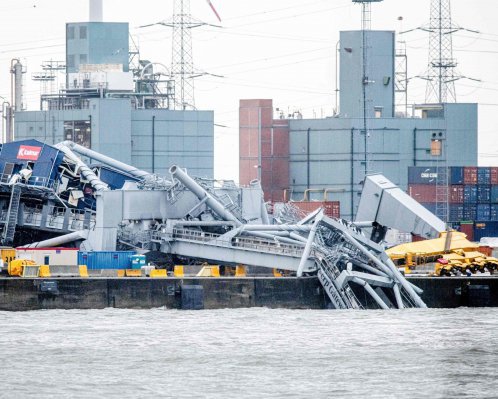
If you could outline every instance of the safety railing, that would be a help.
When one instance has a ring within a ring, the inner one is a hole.
[[[0,174],[0,183],[9,184],[18,184],[16,183],[23,184],[29,186],[44,188],[55,189],[57,181],[53,179],[49,179],[45,177],[35,176],[30,176],[27,180],[23,178],[20,174]]]
[[[172,238],[178,240],[192,241],[205,243],[207,245],[230,248],[238,248],[242,249],[269,253],[295,257],[302,257],[303,247],[299,246],[280,242],[276,240],[273,241],[249,237],[234,237],[229,241],[221,239],[221,235],[194,230],[175,228],[173,231]],[[153,239],[158,237],[161,235],[153,235]]]

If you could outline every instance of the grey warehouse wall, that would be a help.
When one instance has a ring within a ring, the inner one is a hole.
[[[374,116],[374,109],[380,109],[383,117],[394,117],[395,43],[395,33],[391,31],[365,31],[366,65],[366,76],[369,83],[365,86],[366,92],[367,116],[370,118]],[[341,31],[340,36],[340,116],[348,118],[363,117],[363,31]]]
[[[64,141],[64,121],[91,121],[91,137],[91,148],[109,156],[142,169],[164,175],[168,174],[169,167],[175,164],[187,169],[192,175],[209,178],[214,177],[214,113],[210,111],[133,110],[129,99],[91,99],[87,109],[77,110],[26,111],[15,114],[15,140],[32,138],[51,144]]]
[[[371,169],[369,173],[380,172],[404,189],[407,189],[407,171],[409,166],[430,166],[443,165],[447,159],[447,166],[477,166],[477,104],[444,104],[444,117],[423,119],[419,118],[389,118],[369,119],[369,145]],[[290,184],[294,200],[301,200],[306,189],[331,189],[328,199],[341,201],[341,216],[350,219],[355,215],[365,174],[363,122],[361,118],[329,118],[318,120],[314,119],[290,120]],[[441,157],[431,156],[430,149],[432,135],[443,131],[445,142],[445,148]],[[312,193],[310,197],[314,200],[323,200],[323,193]],[[310,145],[308,149],[308,133]]]

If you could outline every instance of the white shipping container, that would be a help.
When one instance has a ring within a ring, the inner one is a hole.
[[[31,259],[40,265],[67,266],[74,266],[78,264],[78,249],[72,248],[16,248],[16,255],[17,259]]]

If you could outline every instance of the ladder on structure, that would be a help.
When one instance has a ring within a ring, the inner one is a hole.
[[[436,208],[435,212],[436,216],[442,220],[446,223],[450,222],[449,221],[449,189],[448,180],[449,180],[447,163],[444,161],[441,166],[438,161],[438,164],[436,168]]]
[[[3,245],[9,246],[13,244],[15,232],[18,220],[19,208],[20,207],[21,191],[22,191],[19,185],[13,185],[12,191],[6,221],[4,228],[3,240]]]

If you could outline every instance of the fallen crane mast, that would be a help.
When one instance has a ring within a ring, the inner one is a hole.
[[[301,220],[294,219],[285,224],[269,224],[261,188],[258,182],[242,188],[229,181],[208,180],[191,177],[176,165],[171,167],[169,178],[151,174],[70,142],[64,142],[52,147],[30,141],[30,147],[56,151],[58,162],[51,167],[53,184],[43,187],[46,192],[40,224],[30,226],[33,231],[45,231],[48,202],[63,208],[61,228],[41,240],[43,244],[50,242],[73,242],[86,250],[109,250],[134,248],[144,252],[159,251],[166,257],[200,262],[207,261],[225,265],[243,265],[282,269],[296,273],[298,277],[305,275],[317,275],[331,301],[331,306],[340,309],[425,307],[415,288],[400,274],[381,246],[366,237],[358,226],[371,226],[371,223],[353,223],[324,216],[323,211],[318,211]],[[20,221],[25,216],[29,199],[16,193],[17,184],[11,184],[15,172],[2,185],[3,191],[11,191],[8,209],[3,218],[4,234],[10,235],[12,220]],[[103,177],[100,167],[87,166],[76,154],[88,157],[113,170],[114,175],[129,181],[119,188],[115,180]],[[82,211],[82,224],[73,229],[69,229],[71,214]],[[22,182],[27,191],[36,189],[29,179]],[[20,167],[30,170],[36,170],[36,160]],[[18,196],[21,212],[13,213],[13,205]],[[37,246],[41,243],[23,242],[21,238],[17,244]],[[27,227],[24,218],[20,226]],[[50,240],[56,234],[60,239]]]

